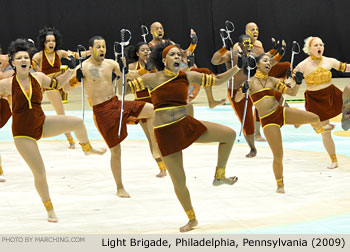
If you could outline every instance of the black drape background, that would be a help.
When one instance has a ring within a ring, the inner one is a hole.
[[[212,54],[222,46],[218,31],[224,27],[225,19],[233,22],[236,28],[231,38],[235,41],[244,32],[246,23],[253,21],[258,24],[260,31],[259,39],[263,42],[266,52],[271,48],[271,37],[287,41],[287,52],[282,61],[290,61],[291,53],[291,44],[294,39],[302,46],[305,38],[311,35],[321,37],[325,44],[325,55],[345,62],[350,60],[348,13],[350,9],[350,0],[247,0],[243,1],[229,0],[154,0],[150,1],[138,0],[64,0],[58,1],[36,0],[0,0],[0,20],[1,24],[0,37],[0,42],[5,53],[9,42],[19,37],[28,37],[36,40],[38,30],[44,26],[54,26],[60,30],[63,35],[63,49],[76,50],[77,43],[87,46],[88,39],[94,35],[101,35],[107,40],[107,57],[113,58],[112,46],[114,41],[120,41],[120,29],[125,28],[132,32],[131,44],[135,44],[142,40],[140,27],[141,23],[149,27],[152,22],[157,21],[161,22],[165,30],[165,37],[171,39],[186,48],[189,44],[189,33],[191,27],[197,32],[199,39],[199,44],[196,50],[196,63],[201,67],[207,67],[217,72],[221,72],[225,68],[212,66],[210,62]],[[296,64],[307,56],[302,52],[294,58]],[[346,74],[336,72],[334,76],[346,76]],[[150,34],[147,39],[151,40]]]

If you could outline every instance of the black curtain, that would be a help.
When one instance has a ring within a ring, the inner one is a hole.
[[[298,41],[302,48],[304,39],[311,35],[321,37],[325,44],[325,56],[333,57],[345,62],[350,62],[350,48],[346,45],[349,40],[347,13],[350,8],[350,1],[344,0],[294,0],[248,0],[244,1],[228,0],[153,0],[149,1],[139,0],[128,1],[116,0],[64,0],[58,1],[36,0],[29,1],[21,0],[0,0],[0,15],[1,29],[0,42],[5,53],[9,42],[19,37],[28,37],[36,40],[38,30],[44,26],[53,26],[59,29],[63,35],[63,49],[76,50],[77,43],[87,46],[89,38],[95,35],[101,35],[107,40],[107,57],[113,58],[113,41],[120,41],[120,29],[125,28],[132,32],[131,44],[135,44],[142,40],[140,27],[141,23],[149,27],[152,22],[157,21],[161,22],[165,30],[165,37],[179,43],[183,48],[187,48],[189,41],[190,27],[198,33],[199,43],[195,53],[197,66],[207,67],[216,72],[222,72],[224,67],[214,67],[210,62],[212,54],[222,46],[218,30],[223,27],[226,20],[232,21],[235,25],[235,30],[231,39],[236,40],[238,36],[244,33],[246,24],[251,21],[256,22],[260,30],[259,38],[262,42],[267,52],[271,46],[271,37],[287,41],[287,52],[282,61],[290,61],[292,40]],[[295,57],[295,65],[305,58],[306,54],[302,52]],[[346,74],[336,72],[334,76],[346,76]],[[151,40],[150,34],[147,39]]]

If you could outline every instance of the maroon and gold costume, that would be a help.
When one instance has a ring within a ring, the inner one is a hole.
[[[42,58],[40,66],[40,71],[49,76],[58,73],[60,73],[61,62],[57,52],[54,52],[54,58],[53,62],[50,62],[44,50],[42,53]]]
[[[12,85],[12,127],[13,137],[18,138],[22,137],[29,138],[35,140],[39,140],[42,136],[43,125],[45,120],[45,115],[43,111],[41,106],[42,96],[42,90],[41,86],[39,82],[34,76],[30,74],[30,88],[27,92],[18,80],[17,75],[13,76]]]
[[[145,88],[145,89],[138,91],[135,94],[135,100],[147,102],[152,104],[151,94],[150,93],[148,88]],[[136,71],[137,69],[141,77],[144,73],[145,74],[150,72],[148,71],[139,64],[139,62],[137,62],[136,67]]]
[[[244,135],[250,135],[254,134],[255,130],[254,123],[254,118],[252,110],[253,105],[250,99],[248,99],[245,121],[244,125],[243,130]],[[242,123],[244,114],[245,102],[245,98],[238,102],[235,102],[234,98],[237,92],[237,90],[233,90],[233,98],[231,98],[231,89],[228,89],[228,98],[235,112],[241,123]]]
[[[341,90],[340,90],[332,84],[328,87],[320,90],[315,91],[311,91],[307,90],[304,94],[305,98],[305,109],[318,115],[321,121],[324,121],[332,118],[338,115],[342,112],[342,107],[343,103]],[[317,85],[330,82],[332,77],[331,71],[325,69],[319,65],[317,69],[313,72],[305,77],[305,81],[307,85]]]
[[[264,116],[260,117],[260,120],[262,128],[263,128],[270,125],[276,125],[280,127],[282,127],[285,123],[285,108],[279,105],[276,109]],[[276,93],[281,94],[280,92],[276,92],[276,90],[269,88],[264,88],[250,95],[251,99],[253,103],[254,104],[260,101],[266,97],[274,97],[277,101]]]
[[[2,99],[0,96],[0,128],[2,128],[7,122],[11,116],[11,110],[8,101],[6,99]]]
[[[93,110],[95,121],[100,132],[108,146],[112,148],[117,145],[125,139],[127,135],[126,123],[128,119],[138,117],[144,106],[146,102],[134,101],[124,101],[123,121],[122,122],[121,136],[122,137],[118,138],[119,123],[120,119],[121,103],[116,96],[108,100],[99,104],[93,106]]]
[[[170,154],[175,153],[184,149],[191,145],[195,141],[208,129],[199,121],[190,116],[185,116],[173,122],[155,127],[155,134],[162,156],[166,156]],[[152,99],[155,111],[162,109],[168,109],[185,106],[187,105],[188,90],[189,84],[185,73],[180,71],[179,74],[173,77],[167,81],[159,85],[151,91]]]

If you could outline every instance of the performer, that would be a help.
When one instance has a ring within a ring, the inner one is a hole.
[[[349,130],[350,128],[350,85],[347,85],[344,90],[343,93],[343,106],[342,119],[341,123],[344,130]]]
[[[247,80],[247,72],[244,72],[242,68],[235,76],[234,79],[233,92],[230,87],[228,90],[228,97],[230,101],[231,105],[240,121],[243,122],[243,116],[245,104],[245,101],[236,102],[234,98],[238,90],[241,86],[243,82]],[[254,141],[254,119],[252,109],[252,104],[249,99],[247,110],[243,131],[245,139],[250,148],[250,152],[245,156],[248,158],[255,157],[257,153]],[[211,60],[212,64],[217,65],[225,63],[227,69],[231,69],[231,59],[230,46],[232,49],[232,43],[228,39],[225,43],[227,48],[224,47],[219,50],[215,52]],[[248,35],[244,34],[238,37],[239,45],[236,50],[233,51],[233,65],[237,64],[238,56],[239,51],[243,51],[244,54],[248,54],[252,49],[253,47],[251,39]],[[231,91],[233,95],[231,99]]]
[[[121,170],[121,152],[120,143],[126,138],[127,134],[126,122],[131,119],[146,119],[148,130],[154,148],[157,146],[154,139],[153,123],[154,113],[152,104],[139,101],[124,101],[124,110],[121,133],[121,137],[118,139],[119,122],[120,118],[121,102],[115,94],[114,90],[114,86],[112,82],[112,74],[120,75],[122,74],[118,63],[110,59],[105,59],[106,51],[106,44],[104,39],[100,36],[94,36],[89,41],[89,49],[92,56],[84,61],[82,67],[82,71],[77,69],[77,78],[79,82],[84,77],[84,88],[92,102],[95,121],[97,127],[111,151],[111,167],[114,178],[117,185],[117,195],[120,197],[131,197],[124,188],[122,181]],[[138,76],[137,71],[131,71],[126,78],[133,79],[131,75]],[[124,66],[127,62],[120,62]]]
[[[41,72],[30,73],[32,56],[29,43],[21,38],[11,42],[8,50],[10,57],[10,61],[15,70],[15,76],[0,80],[0,95],[11,96],[11,106],[13,115],[12,124],[12,131],[16,148],[30,168],[34,176],[35,187],[47,211],[49,222],[57,222],[58,220],[53,208],[50,198],[46,176],[45,167],[39,151],[38,146],[36,141],[42,138],[52,137],[68,131],[74,131],[86,155],[95,154],[103,155],[106,150],[94,149],[90,145],[85,126],[81,118],[73,116],[45,116],[41,106],[42,94],[42,88],[59,88],[59,83],[55,78],[51,79]],[[67,70],[68,73],[73,70]]]
[[[56,29],[52,27],[45,27],[39,31],[38,40],[37,44],[40,51],[35,54],[33,58],[33,68],[37,71],[43,72],[47,75],[52,78],[56,78],[60,83],[62,87],[66,83],[62,83],[63,75],[61,71],[61,59],[65,58],[70,60],[66,60],[67,64],[74,64],[74,57],[64,50],[60,50],[59,48],[62,42],[62,36],[60,32]],[[57,115],[65,115],[65,113],[62,101],[60,90],[54,89],[45,89],[47,97],[50,102],[56,111]],[[69,143],[69,149],[75,149],[75,142],[70,132],[66,132],[65,135]]]
[[[323,125],[328,125],[330,119],[340,114],[342,111],[343,104],[342,93],[339,89],[332,84],[332,74],[330,70],[333,69],[344,72],[350,72],[350,64],[342,63],[336,59],[323,56],[324,50],[324,42],[318,37],[306,37],[303,51],[310,57],[308,57],[297,65],[296,70],[304,73],[306,85],[306,92],[304,93],[305,99],[305,109],[318,115]],[[324,146],[330,157],[332,163],[327,167],[330,169],[338,168],[338,164],[334,142],[332,138],[331,132],[323,132],[322,137]]]
[[[135,47],[131,46],[127,48],[126,53],[128,62],[130,63],[128,67],[131,70],[137,70],[140,76],[144,74],[148,73],[152,71],[149,66],[150,64],[146,65],[148,61],[149,57],[151,51],[149,45],[145,42],[140,42]],[[161,178],[167,175],[166,170],[165,164],[162,160],[158,147],[154,148],[151,140],[146,121],[146,119],[143,119],[139,122],[148,140],[151,152],[154,158],[158,165],[160,172],[155,176]],[[135,100],[147,102],[152,104],[151,96],[148,87],[142,90],[135,93]]]
[[[266,138],[273,154],[273,169],[276,181],[277,181],[277,193],[285,193],[284,189],[283,174],[283,150],[281,133],[280,128],[285,124],[297,124],[297,125],[310,123],[317,133],[321,133],[328,132],[334,128],[334,125],[325,124],[321,124],[319,116],[313,113],[288,107],[282,107],[276,98],[274,90],[278,90],[283,93],[287,93],[288,95],[295,96],[302,82],[303,76],[302,72],[298,72],[294,75],[295,81],[293,79],[291,84],[296,84],[292,89],[289,84],[285,84],[284,81],[270,76],[268,74],[272,67],[272,63],[269,55],[263,54],[257,57],[257,71],[253,78],[251,78],[249,85],[245,82],[242,88],[237,93],[235,97],[236,101],[244,100],[246,91],[249,87],[249,93],[253,103],[259,113],[262,127]]]
[[[175,192],[179,200],[189,219],[187,224],[180,228],[180,232],[184,232],[189,231],[198,224],[192,205],[189,193],[186,184],[186,178],[183,165],[182,150],[186,148],[194,142],[204,143],[209,142],[219,142],[218,161],[213,183],[214,187],[225,183],[231,185],[237,181],[237,177],[225,178],[225,169],[235,138],[235,132],[230,128],[216,123],[199,121],[187,115],[187,107],[188,88],[191,83],[201,83],[202,86],[209,86],[218,85],[224,83],[240,70],[237,66],[218,76],[203,74],[197,72],[191,71],[185,73],[180,71],[180,64],[182,55],[179,47],[168,42],[158,44],[152,51],[150,58],[151,63],[157,68],[158,72],[144,75],[128,83],[133,93],[146,87],[150,89],[153,105],[154,103],[155,115],[154,126],[156,138],[165,163],[174,185]],[[242,66],[242,59],[238,64]]]
[[[11,116],[11,112],[8,101],[6,97],[0,96],[0,128],[2,128],[7,122]],[[8,57],[8,55],[6,55],[0,54],[0,80],[11,76],[15,73],[14,72],[9,66]],[[0,182],[6,182],[6,180],[4,176],[2,165],[1,154],[0,157]],[[0,51],[2,52],[1,48],[0,46]]]

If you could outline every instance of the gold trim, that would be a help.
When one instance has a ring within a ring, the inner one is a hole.
[[[176,76],[174,76],[168,80],[160,84],[151,90],[150,89],[150,93],[151,93],[158,88],[168,83],[174,79],[178,77],[179,73],[178,72]]]
[[[257,70],[255,76],[255,77],[259,79],[263,79],[267,80],[268,78],[268,74],[265,74],[263,73],[259,70]]]
[[[37,141],[36,139],[28,136],[16,136],[12,137],[15,139],[16,138],[27,138],[32,140]]]
[[[261,92],[267,90],[275,90],[271,88],[264,88],[262,89],[261,89],[255,92],[250,94],[251,95]]]
[[[279,107],[276,108],[276,109],[269,113],[263,116],[260,116],[260,120],[261,119],[265,118],[269,116],[275,112],[276,112]]]
[[[265,98],[269,97],[273,97],[275,96],[266,95],[264,96],[258,100],[252,103],[255,104],[259,102]]]
[[[329,155],[332,162],[333,163],[338,162],[336,154],[331,154]]]
[[[177,106],[167,107],[155,109],[154,111],[161,111],[170,109],[174,109],[182,107],[187,107],[187,105],[179,105],[181,106]]]
[[[20,81],[19,80],[17,75],[16,74],[16,79],[22,91],[22,92],[25,96],[27,100],[29,105],[29,109],[32,109],[31,99],[32,95],[32,85],[30,75],[29,76],[29,88],[30,92],[29,93],[29,98],[28,96]]]
[[[216,168],[216,170],[214,178],[217,179],[225,179],[225,168]]]
[[[49,211],[53,209],[53,205],[50,199],[47,201],[43,201],[43,203],[45,207],[46,210]]]
[[[89,141],[88,142],[84,144],[85,143],[78,143],[80,144],[83,151],[84,152],[92,152],[92,147]]]
[[[264,129],[265,127],[272,126],[278,126],[280,128],[282,127],[278,124],[274,123],[270,123],[265,125],[261,128]]]
[[[192,209],[185,211],[187,216],[188,216],[189,221],[197,220],[196,219],[195,213],[193,209],[192,207]]]
[[[52,67],[54,67],[55,59],[56,54],[54,50],[53,54],[54,54],[53,58],[53,62],[51,63],[46,53],[46,49],[44,49],[44,54],[48,62],[51,66]]]

